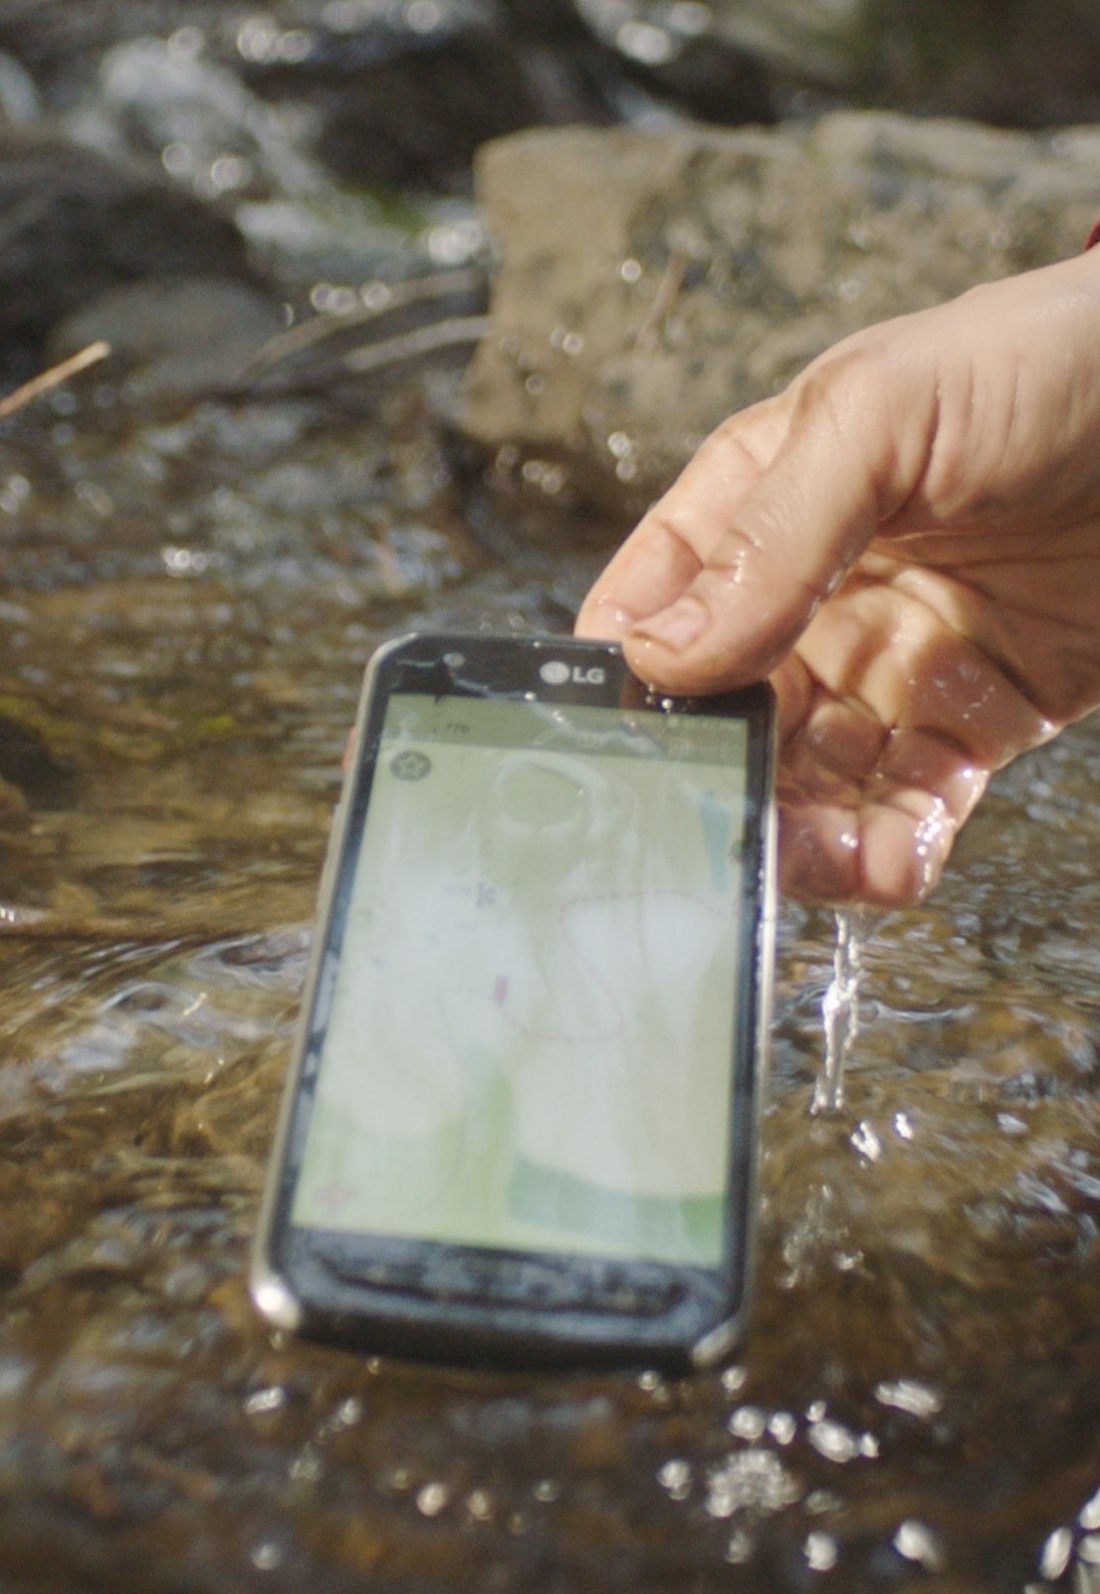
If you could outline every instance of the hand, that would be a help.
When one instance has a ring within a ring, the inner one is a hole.
[[[895,904],[918,899],[934,886],[956,833],[996,769],[1100,704],[1100,248],[1077,259],[973,290],[948,304],[873,327],[825,352],[785,391],[734,416],[718,429],[613,558],[585,601],[576,626],[581,635],[620,639],[639,676],[669,692],[707,693],[769,675],[780,700],[781,874],[786,887],[807,899]]]

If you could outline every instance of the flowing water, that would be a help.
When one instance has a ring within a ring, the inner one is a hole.
[[[757,1291],[749,1336],[733,1364],[701,1377],[493,1375],[365,1358],[272,1336],[250,1308],[243,1275],[308,949],[310,919],[343,745],[366,656],[383,637],[408,625],[562,630],[608,548],[558,505],[544,465],[540,515],[485,491],[441,420],[454,393],[448,354],[416,380],[397,370],[236,398],[126,400],[111,369],[97,370],[1,424],[0,458],[0,1592],[70,1594],[110,1588],[153,1594],[359,1594],[796,1591],[1100,1589],[1100,759],[1100,723],[1084,725],[998,778],[930,903],[866,927],[787,904],[782,913],[772,1077],[763,1121]],[[241,216],[255,243],[329,274],[310,297],[322,309],[349,262],[391,249],[396,219],[288,176],[285,160]],[[424,270],[468,266],[482,236],[468,207],[432,204]],[[116,97],[153,118],[147,48],[114,59]],[[192,147],[172,131],[168,166],[227,171],[199,128]],[[258,171],[273,132],[239,146]],[[199,77],[209,105],[225,108],[222,78]],[[194,53],[185,28],[172,37],[176,69]]]
[[[399,384],[351,397],[202,403],[185,412],[131,414],[91,379],[8,424],[0,484],[6,586],[0,611],[0,964],[0,1587],[5,1590],[310,1591],[828,1589],[1092,1587],[1100,1551],[1100,1096],[1098,1092],[1100,725],[1085,725],[997,780],[933,900],[843,941],[836,969],[833,917],[787,906],[782,917],[773,1078],[763,1129],[761,1241],[752,1331],[735,1364],[703,1377],[503,1375],[411,1367],[308,1346],[263,1331],[245,1296],[247,1250],[304,968],[312,903],[344,737],[365,657],[382,636],[407,623],[561,628],[602,557],[565,521],[521,534],[459,480],[418,387]],[[833,989],[833,1069],[821,1082],[823,996]],[[838,1088],[861,962],[861,1027]]]

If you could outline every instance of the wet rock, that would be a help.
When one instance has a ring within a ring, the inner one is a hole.
[[[145,37],[112,47],[102,58],[90,96],[77,123],[92,140],[117,143],[160,161],[170,174],[190,186],[201,197],[253,198],[304,192],[318,180],[315,169],[296,144],[278,110],[254,97],[233,70],[206,57],[197,38],[189,49],[160,39]]]
[[[240,31],[239,47],[246,76],[266,93],[307,98],[318,123],[316,149],[335,170],[352,178],[429,187],[449,187],[464,177],[476,148],[488,139],[543,120],[538,102],[492,0],[425,0],[369,6],[353,3],[326,7],[311,25],[289,30],[273,17],[259,17]],[[289,22],[296,8],[283,8]]]
[[[37,88],[31,75],[10,55],[0,53],[0,122],[22,123],[31,121],[40,114],[41,106]]]
[[[188,196],[155,171],[130,162],[113,160],[52,135],[0,128],[0,213],[3,217],[4,248],[0,254],[0,344],[7,356],[35,349],[58,320],[112,285],[153,276],[215,275],[246,281],[251,273],[244,244],[231,221]]]
[[[111,345],[114,372],[126,373],[131,397],[192,395],[231,387],[260,349],[286,325],[280,308],[259,292],[242,283],[220,278],[157,278],[113,288],[66,319],[50,340],[50,354],[60,359],[102,338]]]
[[[468,374],[463,421],[468,434],[554,497],[568,484],[613,511],[632,512],[661,489],[707,433],[729,412],[779,389],[822,349],[859,326],[957,294],[977,281],[1037,265],[1080,248],[1100,194],[1100,131],[1082,129],[1051,139],[886,114],[836,113],[811,126],[729,132],[691,128],[660,134],[574,130],[532,132],[490,146],[478,162],[479,195],[503,258],[492,296],[493,335],[481,344]]]

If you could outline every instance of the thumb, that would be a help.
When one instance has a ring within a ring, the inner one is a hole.
[[[653,513],[670,535],[693,546],[699,564],[674,601],[632,624],[623,642],[629,662],[639,676],[675,692],[723,690],[768,675],[787,653],[881,525],[900,508],[923,472],[932,417],[928,407],[901,401],[896,370],[862,353],[812,366],[788,393],[789,423],[779,448],[722,526],[692,530],[692,507],[714,491],[701,491],[701,477],[710,472],[721,475],[722,432],[736,433],[736,418],[714,436]],[[890,415],[904,416],[904,435],[895,437]]]

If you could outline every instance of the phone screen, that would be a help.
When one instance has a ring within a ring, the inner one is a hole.
[[[742,851],[746,832],[746,724],[738,719],[540,702],[399,693],[389,699],[356,857],[345,858],[342,937],[327,960],[328,1020],[290,1217],[300,1227],[487,1247],[713,1267],[725,1257],[734,1014],[743,937]]]

